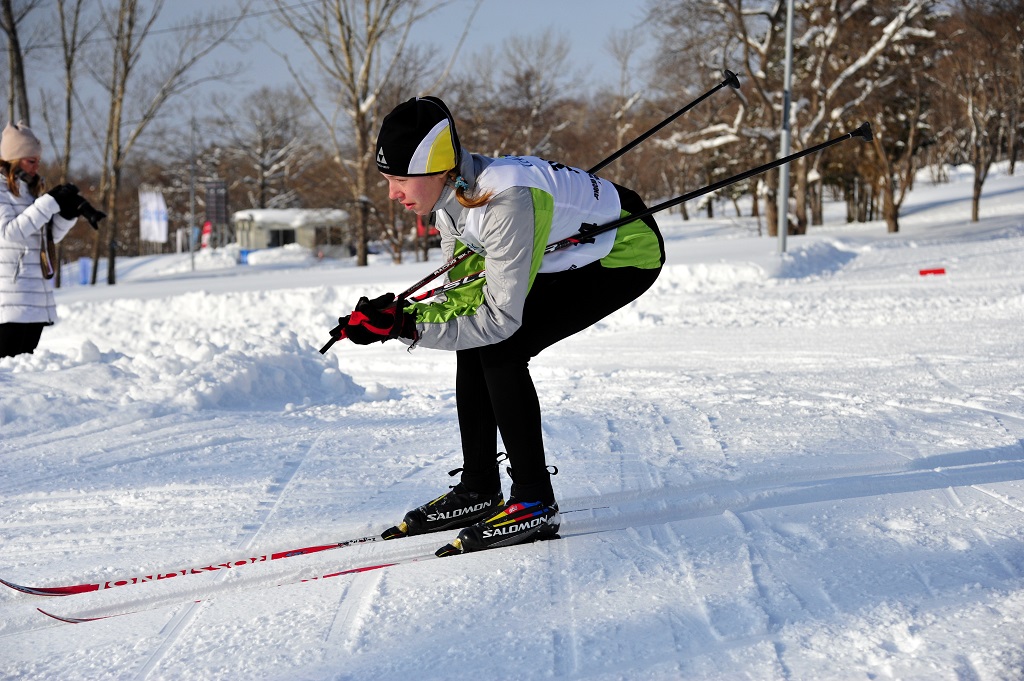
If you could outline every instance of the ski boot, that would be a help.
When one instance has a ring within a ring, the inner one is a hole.
[[[438,550],[435,554],[440,557],[541,540],[557,538],[560,525],[560,517],[557,503],[547,504],[538,501],[530,502],[516,502],[511,500],[500,511],[462,530],[454,541]]]

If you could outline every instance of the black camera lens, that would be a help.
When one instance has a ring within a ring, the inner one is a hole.
[[[98,222],[106,217],[106,213],[95,208],[87,201],[83,200],[78,209],[80,216],[86,219],[93,227],[98,229]]]

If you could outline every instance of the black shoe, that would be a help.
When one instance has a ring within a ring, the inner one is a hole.
[[[462,530],[453,542],[437,551],[436,555],[443,556],[523,543],[546,539],[556,538],[560,525],[560,517],[557,503],[547,504],[535,500],[535,502],[511,502],[497,513]]]
[[[491,495],[461,490],[459,484],[449,492],[407,513],[402,523],[381,534],[385,539],[424,534],[450,529],[466,527],[491,514],[505,504],[501,491]]]

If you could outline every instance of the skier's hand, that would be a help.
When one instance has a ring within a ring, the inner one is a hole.
[[[350,315],[343,316],[345,317],[340,317],[338,325],[330,330],[330,336],[333,341],[338,341],[345,337],[345,328],[348,323]]]
[[[415,338],[415,320],[414,316],[401,310],[404,300],[395,301],[394,293],[388,293],[371,300],[364,296],[360,299],[352,313],[348,318],[343,329],[344,335],[354,343],[361,345],[366,345],[377,341],[382,342],[399,336],[411,339]]]
[[[79,205],[83,200],[74,184],[67,183],[56,186],[46,193],[54,197],[58,204],[60,217],[67,219],[74,219],[80,216]]]

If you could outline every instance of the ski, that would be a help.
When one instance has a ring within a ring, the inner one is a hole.
[[[326,544],[308,546],[200,566],[187,567],[175,570],[155,572],[151,574],[102,581],[50,587],[22,585],[0,578],[0,583],[14,590],[31,595],[52,597],[74,595],[163,580],[181,576],[202,574],[260,563],[275,561],[293,557],[309,555],[326,551],[387,540],[404,536],[395,532],[393,528],[383,535],[372,535]]]
[[[455,552],[447,551],[450,544],[442,548],[384,562],[368,564],[323,574],[318,576],[276,583],[271,586],[276,587],[324,580],[335,577],[357,574],[451,556],[465,555],[461,550]],[[38,612],[62,623],[77,624],[98,621],[143,612],[173,605],[164,601],[156,601],[128,611],[108,612],[101,610],[64,615],[37,608]],[[548,541],[560,539],[561,535],[556,535],[549,537],[540,538],[505,547],[492,547],[489,551],[525,546],[536,541]],[[191,603],[201,603],[219,594],[214,594],[206,598],[196,599]],[[248,588],[266,588],[256,585]],[[248,590],[243,587],[240,591]]]
[[[274,587],[318,581],[341,576],[358,574],[438,558],[434,551],[430,551],[404,558],[395,559],[385,562],[369,564],[332,572],[312,577],[277,583],[272,585]],[[169,606],[175,604],[160,601],[149,604],[145,604],[135,610],[104,613],[101,609],[93,613],[86,612],[64,615],[37,608],[40,613],[60,622],[70,624],[77,624],[104,620],[147,611]],[[217,595],[191,601],[195,603],[201,603]]]
[[[200,567],[184,568],[177,571],[103,582],[53,587],[35,587],[16,584],[0,579],[3,584],[18,591],[32,595],[51,596],[62,596],[108,590],[115,587],[158,581],[181,575],[200,574],[298,556],[311,554],[354,545],[373,543],[406,536],[403,523],[398,526],[390,528],[380,535],[372,535],[329,544],[311,546]],[[388,561],[349,568],[312,577],[282,582],[271,586],[278,586],[324,580],[329,578],[366,572],[448,556],[461,555],[461,551],[450,552],[447,545],[440,549],[393,559]],[[76,624],[102,620],[164,607],[170,605],[165,598],[128,611],[106,612],[101,609],[65,615],[40,608],[36,608],[40,613],[61,623]],[[606,509],[610,506],[594,506],[563,511],[563,514]],[[192,602],[200,603],[214,596],[209,596]],[[253,585],[247,588],[261,588],[262,585]],[[557,534],[550,539],[561,538]]]
[[[357,574],[446,557],[465,555],[462,550],[450,550],[453,544],[447,544],[441,548],[381,562],[368,564],[327,573],[317,576],[281,582],[268,586],[276,587],[324,580],[335,577]],[[103,609],[96,609],[75,614],[61,614],[38,608],[39,612],[48,617],[63,623],[76,624],[103,620],[175,605],[165,599],[143,604],[137,608],[125,611],[108,612]],[[593,531],[576,531],[567,535],[559,534],[548,537],[543,537],[504,547],[497,546],[474,554],[525,546],[536,542],[557,540],[565,536],[572,536],[588,534]],[[252,585],[238,589],[235,593],[253,589],[268,588],[262,585]],[[222,594],[213,594],[204,598],[196,599],[191,603],[201,603]],[[587,510],[594,510],[608,507],[602,506],[563,512],[569,513]]]

